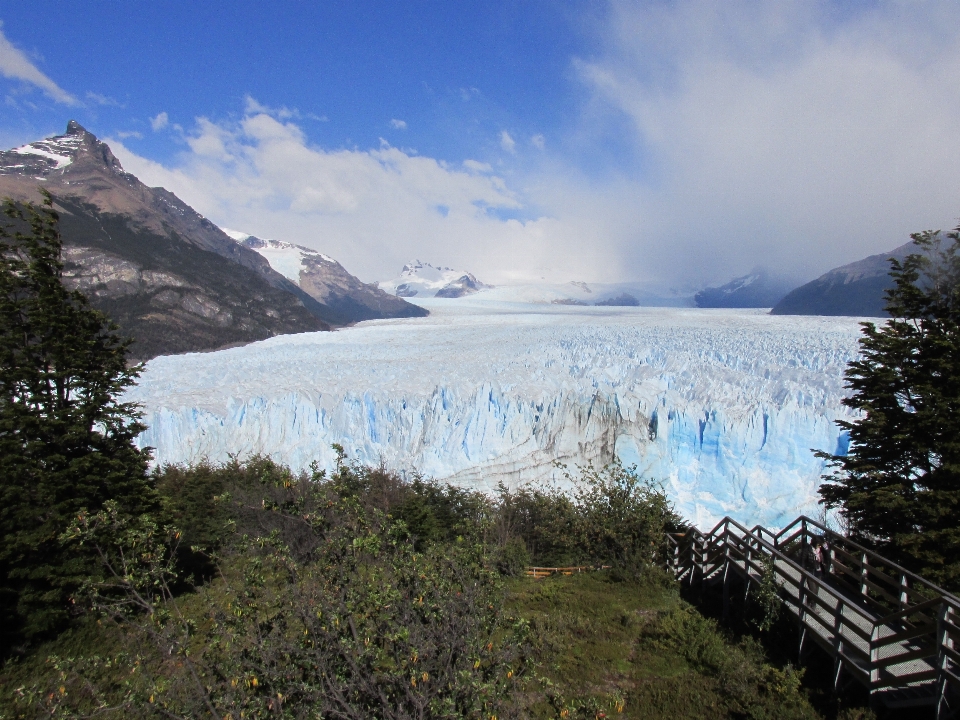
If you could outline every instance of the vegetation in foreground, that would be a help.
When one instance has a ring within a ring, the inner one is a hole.
[[[653,565],[658,540],[674,517],[659,492],[620,467],[588,472],[572,497],[547,487],[494,497],[415,479],[409,483],[386,471],[342,464],[334,475],[296,475],[267,459],[214,467],[167,468],[153,475],[163,504],[163,523],[147,516],[126,519],[109,504],[103,512],[81,516],[62,540],[96,550],[109,570],[77,593],[87,610],[59,637],[8,661],[0,676],[0,717],[310,717],[377,718],[818,717],[801,686],[802,672],[770,665],[756,641],[734,642],[680,598],[675,584]],[[613,564],[613,569],[534,581],[521,573],[527,562],[563,557],[584,565]],[[527,544],[543,548],[543,555],[526,556]]]

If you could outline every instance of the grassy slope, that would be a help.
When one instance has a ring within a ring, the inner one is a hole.
[[[761,648],[751,641],[734,644],[719,629],[715,622],[705,618],[680,598],[675,588],[653,577],[648,583],[614,581],[607,573],[594,573],[535,581],[525,578],[511,582],[508,599],[508,610],[531,621],[544,680],[532,687],[533,717],[678,719],[685,718],[819,718],[800,685],[802,674],[790,668],[779,669],[766,663]]]

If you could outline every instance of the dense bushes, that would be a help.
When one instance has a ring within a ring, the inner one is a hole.
[[[282,712],[293,717],[315,713],[335,718],[506,717],[519,714],[529,660],[526,623],[505,615],[502,575],[521,574],[530,557],[616,565],[634,574],[652,561],[665,524],[676,520],[663,495],[620,467],[585,471],[583,481],[569,497],[551,486],[487,495],[417,478],[407,482],[387,470],[347,465],[342,459],[334,473],[297,474],[264,458],[188,468],[166,467],[153,473],[163,509],[153,516],[128,517],[110,503],[99,513],[81,514],[63,541],[99,553],[107,570],[105,578],[92,578],[85,589],[88,604],[102,624],[106,654],[54,663],[59,670],[20,689],[18,707],[62,714],[96,712],[111,714],[256,717]],[[117,669],[132,661],[132,672],[117,682]]]
[[[498,523],[500,544],[504,546],[519,539],[535,564],[545,566],[592,565],[611,565],[619,571],[636,574],[657,560],[665,532],[678,529],[682,523],[663,491],[651,481],[641,478],[633,471],[615,463],[599,469],[589,466],[581,468],[578,478],[566,473],[566,482],[572,488],[568,494],[555,485],[526,486],[512,492],[503,487],[499,490],[494,513]]]

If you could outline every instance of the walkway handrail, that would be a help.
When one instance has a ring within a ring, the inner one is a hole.
[[[872,559],[878,560],[882,565],[903,575],[918,584],[932,591],[937,595],[952,599],[952,601],[960,606],[960,599],[937,585],[912,572],[872,550],[836,532],[818,521],[804,515],[802,515],[774,535],[778,539],[786,534],[788,530],[800,523],[805,523],[821,530],[823,534],[844,544],[855,548],[860,552],[865,554]],[[762,528],[766,532],[770,532]]]
[[[815,641],[836,659],[835,684],[844,668],[873,693],[924,692],[937,707],[937,718],[944,717],[950,687],[960,690],[960,622],[960,598],[806,516],[801,516],[776,533],[758,525],[751,529],[726,516],[706,534],[691,526],[683,533],[668,533],[666,564],[680,580],[710,582],[722,578],[724,586],[724,613],[728,612],[729,582],[736,575],[744,580],[747,590],[770,568],[785,605],[801,626],[801,654],[806,637]],[[830,542],[829,556],[822,558],[828,572],[821,574],[805,567],[812,551],[809,547],[824,537]]]
[[[709,538],[714,536],[720,528],[732,525],[749,537],[754,538],[761,548],[766,549],[774,557],[786,564],[798,573],[800,577],[812,582],[820,582],[813,573],[804,568],[792,558],[783,552],[775,545],[767,541],[759,534],[754,534],[743,525],[729,517],[724,517],[704,538]],[[827,585],[822,585],[822,589],[839,601],[846,602],[846,598]],[[851,609],[865,617],[870,617],[861,608],[855,605],[851,605]]]

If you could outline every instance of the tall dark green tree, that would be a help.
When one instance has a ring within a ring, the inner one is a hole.
[[[74,548],[66,553],[58,538],[79,513],[99,511],[107,499],[115,499],[126,513],[139,514],[156,507],[156,497],[147,475],[148,454],[134,447],[133,440],[142,429],[135,406],[118,399],[139,374],[139,367],[128,367],[126,359],[128,344],[103,314],[91,309],[84,295],[64,288],[58,220],[49,195],[41,206],[4,200],[0,222],[0,615],[0,648],[14,648],[37,637],[49,636],[63,626],[72,612],[72,594],[83,578],[99,572],[99,562]]]
[[[888,291],[886,308],[891,317],[885,324],[863,323],[860,358],[850,364],[846,373],[847,385],[854,392],[843,404],[861,413],[859,419],[838,424],[849,433],[849,450],[846,456],[821,455],[831,461],[835,471],[820,488],[823,503],[830,508],[840,508],[853,536],[871,544],[906,567],[952,589],[960,588],[960,231],[950,233],[926,232],[912,235],[917,251],[901,263],[891,259],[894,287]]]

